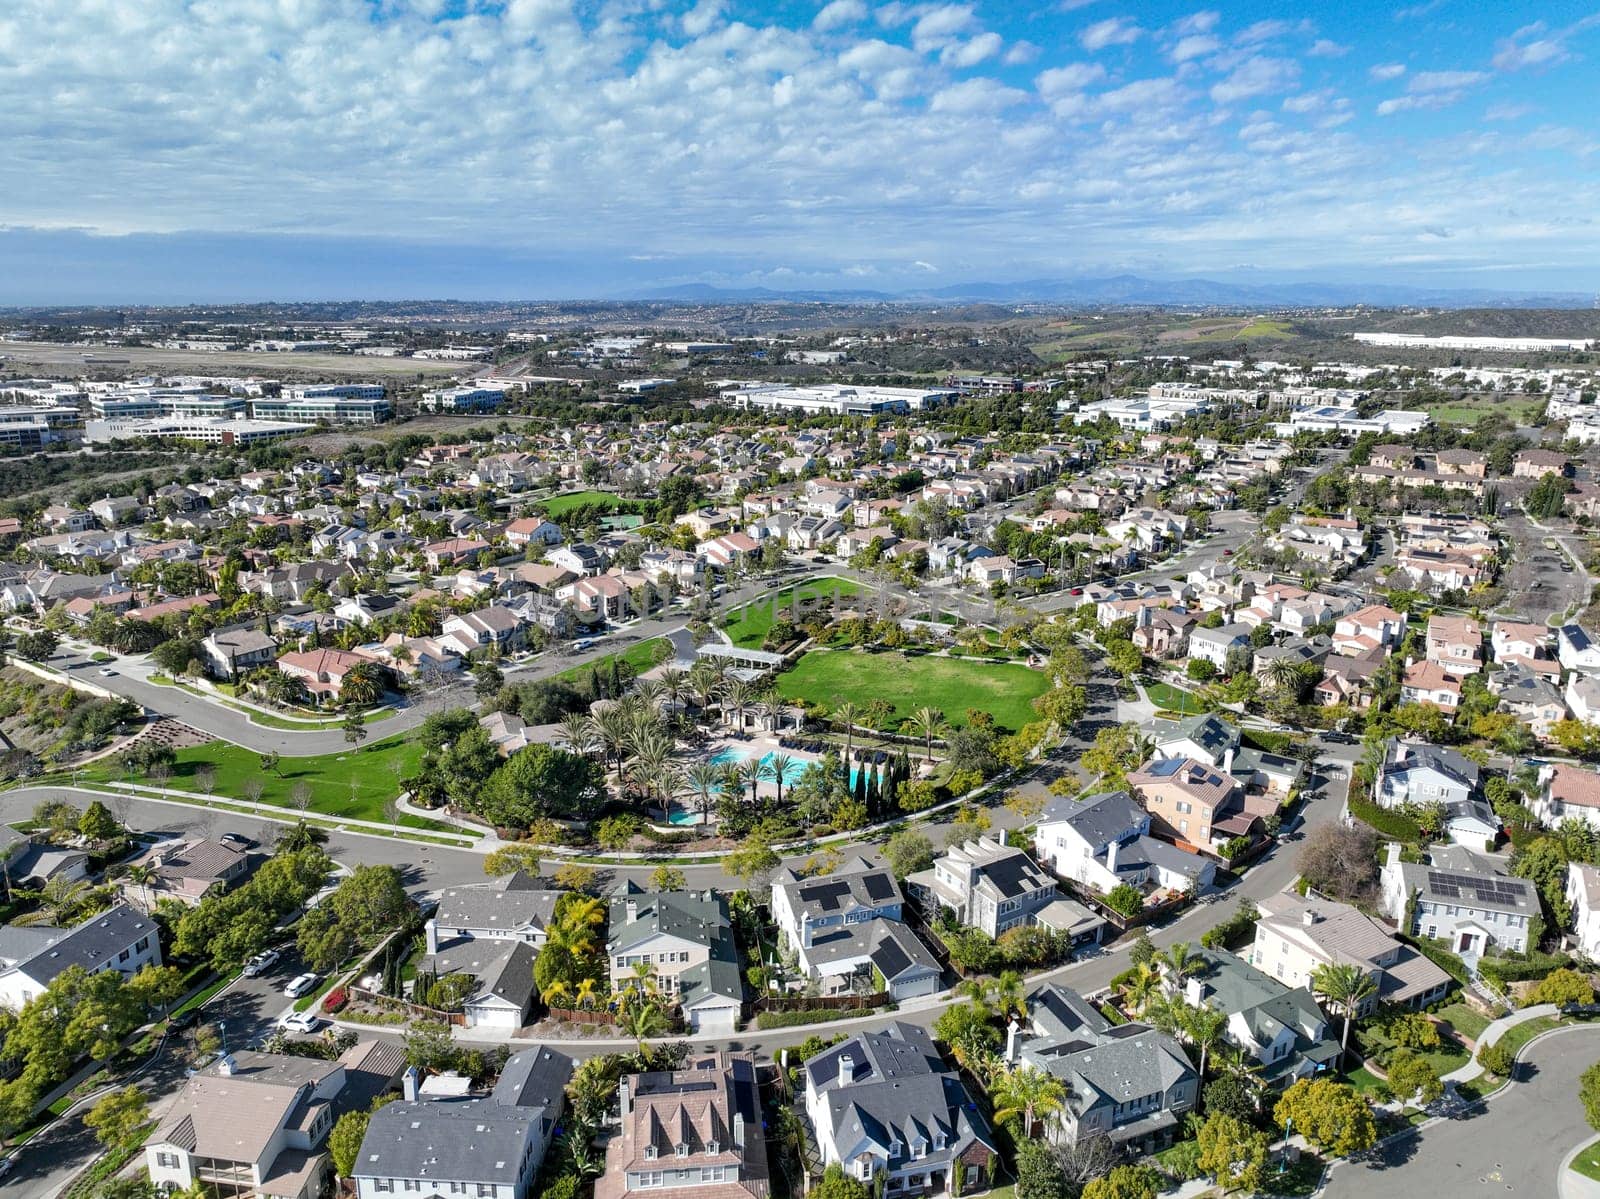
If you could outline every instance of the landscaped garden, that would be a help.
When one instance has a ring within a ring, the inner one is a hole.
[[[1019,664],[985,662],[934,655],[912,656],[896,652],[813,650],[802,657],[795,668],[777,677],[778,692],[784,697],[832,708],[847,700],[864,708],[880,698],[893,706],[889,725],[897,725],[919,708],[930,707],[941,711],[952,726],[964,727],[968,708],[990,711],[997,725],[1015,731],[1037,717],[1030,702],[1051,687],[1047,675]]]
[[[632,504],[615,493],[591,490],[587,490],[554,496],[540,504],[547,516],[553,519],[557,518],[572,510],[587,506],[601,506],[631,510]]]

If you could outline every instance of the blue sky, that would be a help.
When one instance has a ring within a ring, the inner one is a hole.
[[[334,297],[578,298],[698,281],[734,287],[909,289],[958,283],[1107,274],[1382,282],[1470,288],[1592,290],[1600,255],[1599,7],[1434,1],[1295,6],[1058,0],[1054,3],[692,0],[6,0],[0,25],[0,303]]]

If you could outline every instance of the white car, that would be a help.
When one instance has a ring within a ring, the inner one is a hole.
[[[242,972],[245,977],[257,977],[273,966],[281,958],[281,951],[276,949],[267,949],[249,959],[245,965]]]
[[[100,668],[98,672],[101,676],[110,677],[114,677],[117,673],[115,670],[108,667]]]
[[[314,988],[318,980],[318,976],[314,973],[308,972],[297,976],[289,982],[282,993],[289,998],[298,998],[306,994]]]
[[[314,1033],[321,1023],[321,1019],[309,1012],[290,1012],[281,1017],[279,1021],[279,1027],[285,1031],[307,1034]]]

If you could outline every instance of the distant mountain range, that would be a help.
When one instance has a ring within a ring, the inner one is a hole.
[[[783,290],[764,288],[724,288],[700,282],[619,295],[617,299],[665,302],[714,304],[783,302],[848,304],[893,303],[918,304],[943,303],[1041,303],[1103,305],[1188,305],[1218,307],[1346,306],[1365,303],[1376,307],[1414,306],[1468,308],[1588,308],[1596,305],[1594,293],[1538,293],[1480,289],[1440,289],[1398,285],[1318,282],[1246,283],[1201,279],[1154,279],[1133,275],[1030,280],[1007,283],[979,282],[900,292],[864,290]]]

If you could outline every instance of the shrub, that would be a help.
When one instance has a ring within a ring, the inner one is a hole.
[[[831,1021],[858,1018],[872,1013],[870,1009],[814,1010],[801,1009],[790,1011],[771,1011],[758,1013],[756,1021],[757,1028],[762,1030],[786,1028]]]
[[[1131,918],[1141,911],[1143,904],[1143,895],[1129,883],[1121,883],[1106,895],[1104,902],[1114,911],[1126,918]]]
[[[1559,1006],[1578,1005],[1592,1005],[1595,1001],[1595,991],[1587,976],[1571,969],[1562,968],[1554,970],[1528,992],[1526,1006],[1544,1003],[1555,1004]]]
[[[1480,1046],[1477,1052],[1477,1061],[1486,1071],[1503,1078],[1509,1078],[1515,1065],[1515,1054],[1503,1039],[1492,1044]]]
[[[344,986],[338,986],[331,990],[324,998],[322,1002],[322,1007],[325,1012],[335,1013],[341,1010],[348,1002],[348,994]]]
[[[1201,937],[1201,944],[1207,948],[1225,948],[1244,939],[1246,935],[1252,933],[1259,918],[1259,913],[1254,904],[1247,900],[1241,900],[1235,913],[1227,919],[1207,930]]]

